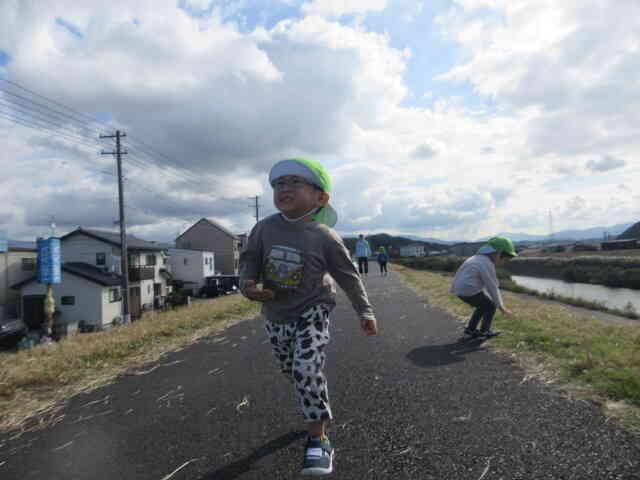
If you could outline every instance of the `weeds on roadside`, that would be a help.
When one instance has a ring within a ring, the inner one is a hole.
[[[607,324],[590,316],[576,313],[559,305],[545,304],[533,299],[528,299],[512,296],[506,293],[506,302],[515,315],[509,319],[497,314],[493,325],[507,333],[491,342],[498,348],[522,358],[535,358],[537,366],[542,369],[547,378],[555,378],[570,390],[574,387],[582,395],[605,406],[612,405],[609,413],[621,419],[627,426],[640,428],[640,327]],[[471,309],[449,292],[451,278],[430,272],[406,268],[398,265],[395,269],[409,285],[428,297],[430,304],[449,312],[465,321],[471,313]]]
[[[234,295],[197,303],[168,312],[145,314],[143,318],[133,323],[101,332],[77,335],[48,346],[40,346],[14,353],[0,353],[0,428],[10,428],[18,425],[28,417],[72,395],[104,384],[129,368],[155,360],[164,353],[175,349],[222,328],[232,322],[257,312],[257,305],[238,295]]]

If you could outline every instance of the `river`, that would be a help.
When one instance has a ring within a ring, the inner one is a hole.
[[[587,284],[583,283],[570,283],[561,280],[517,275],[512,275],[511,278],[516,284],[542,293],[547,293],[552,290],[556,294],[562,296],[582,299],[591,301],[604,302],[606,307],[624,310],[629,302],[633,305],[636,311],[640,313],[640,290],[629,289],[625,288],[613,288],[600,285]]]

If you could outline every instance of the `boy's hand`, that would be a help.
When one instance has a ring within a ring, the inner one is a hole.
[[[377,326],[377,322],[375,318],[362,318],[361,321],[361,327],[363,331],[367,336],[371,336],[376,335],[378,331]]]
[[[506,309],[502,309],[502,314],[503,314],[508,317],[512,317],[513,316],[513,312],[510,312],[512,311]]]
[[[255,281],[246,281],[245,283],[244,292],[246,297],[252,300],[262,302],[272,300],[275,296],[274,291],[267,289],[261,289],[257,287]]]

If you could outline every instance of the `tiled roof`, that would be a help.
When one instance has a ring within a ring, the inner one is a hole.
[[[120,239],[120,234],[116,232],[90,229],[86,229],[79,227],[79,228],[62,237],[63,240],[73,235],[82,234],[86,235],[116,246],[121,246]],[[127,250],[142,250],[160,251],[164,249],[157,244],[143,240],[128,234],[127,237]]]
[[[121,283],[121,278],[118,274],[107,272],[92,265],[80,262],[67,262],[62,265],[63,272],[67,272],[103,286],[119,286]],[[17,289],[37,279],[37,275],[34,275],[10,287],[13,289]]]
[[[207,222],[213,226],[217,228],[228,235],[234,239],[238,239],[238,237],[229,230],[223,226],[219,223],[212,219],[206,218],[202,218],[180,235],[177,237],[179,238],[188,232],[192,228],[199,223],[203,221]]]

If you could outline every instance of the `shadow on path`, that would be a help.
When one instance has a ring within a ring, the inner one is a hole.
[[[464,355],[472,352],[484,350],[483,343],[483,339],[465,341],[464,343],[460,342],[442,345],[428,345],[416,348],[412,350],[407,354],[407,358],[412,361],[415,365],[422,367],[435,367],[465,361]]]
[[[296,431],[287,433],[269,442],[253,451],[250,455],[225,466],[217,470],[204,475],[198,480],[232,480],[251,470],[253,464],[262,458],[267,456],[285,447],[294,442],[306,437],[307,431]]]

